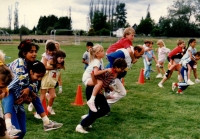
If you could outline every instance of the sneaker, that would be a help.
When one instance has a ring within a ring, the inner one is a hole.
[[[48,111],[50,115],[55,115],[55,113],[53,109],[53,108],[48,106],[47,108],[47,112]]]
[[[94,102],[87,101],[87,105],[88,105],[91,111],[96,112],[97,112],[97,110],[95,106]]]
[[[86,115],[82,115],[81,118],[82,120],[86,118],[88,115],[89,114],[84,114]]]
[[[31,111],[29,112],[33,111],[33,104],[31,102],[28,106],[28,111]]]
[[[195,83],[200,83],[200,80],[199,79],[195,79]]]
[[[82,115],[81,118],[82,120],[86,118],[88,115],[89,114],[84,114],[86,115]],[[92,125],[90,125],[86,128],[92,128]]]
[[[196,83],[193,82],[189,79],[188,78],[187,84],[190,85],[194,85]]]
[[[163,78],[162,74],[160,73],[155,77],[158,78]]]
[[[146,80],[150,80],[150,77],[147,77]]]
[[[163,87],[162,83],[160,83],[157,85],[161,88],[163,88]]]
[[[182,90],[181,92],[176,91],[178,92],[175,93],[179,94],[183,94]]]
[[[120,93],[120,91],[117,86],[115,82],[115,80],[113,80],[109,86],[110,87],[114,89],[114,91]]]
[[[51,121],[50,119],[49,124],[44,125],[44,131],[48,131],[60,128],[60,126],[61,128],[63,124],[62,123],[58,123],[54,121]]]
[[[172,91],[174,91],[176,87],[174,82],[173,84],[172,82]]]
[[[34,116],[36,119],[41,119],[41,116],[37,113],[35,113]]]
[[[78,126],[77,124],[75,131],[81,133],[90,133],[87,131],[79,124]]]
[[[12,126],[7,129],[7,133],[11,136],[15,136],[16,135],[19,133],[21,133],[21,130],[14,128],[16,127],[12,125]]]

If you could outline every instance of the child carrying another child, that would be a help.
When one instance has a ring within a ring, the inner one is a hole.
[[[178,87],[178,91],[175,93],[182,94],[184,93],[182,91],[186,89],[190,84],[186,83],[188,82],[188,74],[189,68],[187,67],[191,66],[192,69],[194,65],[195,64],[197,64],[192,61],[194,60],[196,61],[200,59],[200,52],[198,52],[196,53],[192,56],[192,59],[189,57],[183,60],[182,63],[182,67],[180,72],[181,72],[182,77],[184,81],[185,82],[173,83],[172,84],[172,91],[174,91],[176,87]]]
[[[166,60],[167,55],[170,51],[170,50],[168,47],[167,49],[163,40],[158,40],[156,44],[158,45],[157,54],[158,52],[158,62],[159,66],[155,66],[157,67],[158,75],[157,74],[156,78],[163,78],[163,76],[165,73],[164,64]],[[162,75],[161,73],[162,70]]]
[[[175,68],[179,71],[177,72],[180,72],[181,67],[179,63],[180,62],[183,55],[183,49],[185,46],[185,42],[182,40],[178,40],[177,44],[178,46],[173,49],[168,55],[168,60],[170,64],[169,68],[168,66],[168,70],[165,74],[165,77],[159,82],[158,86],[161,88],[163,87],[163,83],[168,79],[170,78],[172,74],[175,67],[177,67]]]
[[[184,52],[184,54],[180,62],[181,65],[183,60],[184,61],[186,59],[190,58],[193,62],[193,67],[190,66],[190,64],[188,64],[188,79],[187,84],[192,85],[194,84],[194,82],[191,81],[190,78],[191,71],[192,69],[195,77],[195,82],[196,83],[200,82],[200,81],[197,77],[197,65],[196,61],[193,57],[194,55],[197,51],[195,47],[196,45],[196,41],[195,39],[191,39],[188,41],[188,45]]]
[[[48,61],[47,62],[47,66],[45,67],[52,70],[47,70],[45,75],[42,79],[41,84],[41,91],[40,98],[42,103],[45,98],[47,90],[49,91],[49,95],[51,99],[49,99],[48,104],[47,110],[48,110],[50,114],[55,114],[55,113],[52,107],[53,105],[54,100],[56,97],[55,90],[55,86],[58,81],[59,77],[60,79],[61,69],[65,69],[64,66],[64,59],[66,56],[65,52],[61,50],[57,50],[54,55],[53,58]]]
[[[102,58],[104,57],[104,48],[100,45],[98,44],[96,45],[90,49],[89,48],[90,56],[90,60],[88,68],[85,71],[82,78],[83,83],[87,86],[91,86],[95,85],[92,95],[88,101],[87,103],[89,107],[93,112],[97,112],[97,110],[95,106],[95,98],[98,92],[102,93],[101,92],[101,89],[104,88],[104,89],[108,88],[113,79],[116,78],[118,72],[122,72],[127,66],[126,62],[124,63],[120,63],[122,67],[117,67],[120,65],[115,65],[115,68],[113,65],[113,68],[104,69]],[[96,81],[95,83],[91,75],[92,71],[97,80]],[[111,89],[113,89],[112,87]]]

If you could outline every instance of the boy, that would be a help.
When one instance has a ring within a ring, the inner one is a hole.
[[[84,68],[85,70],[88,66],[89,58],[89,51],[88,50],[94,46],[92,42],[87,42],[86,47],[87,50],[84,52],[82,59],[82,63],[86,64],[85,65]]]

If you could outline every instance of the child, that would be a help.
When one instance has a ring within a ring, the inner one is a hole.
[[[193,66],[195,67],[191,67],[189,63],[187,66],[188,66],[188,79],[187,84],[192,85],[195,83],[190,80],[190,75],[192,68],[194,73],[195,78],[195,82],[197,83],[200,82],[200,81],[197,77],[197,69],[196,71],[197,67],[196,60],[193,59],[193,56],[197,51],[195,47],[196,45],[196,41],[195,39],[191,39],[188,41],[188,45],[184,52],[184,54],[181,60],[180,64],[182,64],[182,61],[188,58],[190,58],[193,62],[194,63]]]
[[[127,49],[130,54],[131,60],[132,58],[132,63],[136,63],[137,62],[137,58],[136,60],[130,46],[134,46],[133,45],[132,41],[134,40],[135,30],[131,27],[129,27],[125,29],[123,33],[123,37],[115,43],[108,47],[107,52],[106,50],[106,55],[107,55],[114,52],[119,49],[123,48],[127,48]],[[109,66],[108,64],[107,66]]]
[[[189,85],[187,82],[188,80],[188,74],[187,72],[189,71],[188,66],[190,64],[192,68],[194,64],[194,63],[189,56],[189,58],[188,58],[183,60],[182,63],[181,74],[184,81],[185,82],[173,83],[172,84],[172,91],[174,91],[177,86],[178,88],[178,89],[177,93],[179,94],[183,94],[183,93],[182,91],[186,89]],[[195,53],[192,57],[192,59],[197,61],[198,60],[200,59],[200,52]]]
[[[85,65],[84,68],[85,70],[88,66],[89,60],[89,49],[93,47],[94,46],[92,42],[87,42],[86,47],[87,50],[84,52],[82,59],[82,63],[86,64]]]
[[[179,63],[183,55],[182,53],[184,52],[182,51],[185,46],[185,42],[182,40],[178,40],[177,44],[178,46],[173,49],[168,55],[168,60],[170,63],[170,67],[169,65],[168,70],[165,74],[165,77],[160,81],[162,82],[159,82],[158,86],[162,88],[163,87],[163,83],[168,79],[170,78],[172,74],[175,67],[178,69],[178,73],[179,72],[181,67],[180,67]]]
[[[45,66],[47,70],[51,70],[52,68],[53,67],[48,67],[47,65],[47,61],[52,59],[54,54],[55,54],[55,53],[57,49],[53,40],[47,40],[45,46],[45,53],[42,54],[42,58],[41,61]],[[31,111],[33,110],[33,105],[31,102],[28,107],[28,110]],[[42,119],[41,118],[37,113],[34,113],[34,117],[38,119]],[[51,113],[54,114],[53,110]]]
[[[100,90],[102,87],[103,83],[102,81],[97,79],[97,81],[95,84],[94,82],[91,75],[92,71],[94,72],[94,76],[100,75],[107,72],[112,72],[111,68],[107,69],[104,69],[103,62],[102,58],[104,57],[104,48],[100,45],[98,44],[89,49],[90,57],[89,65],[85,71],[82,78],[83,83],[87,86],[92,86],[96,85],[95,86],[92,94],[95,94],[91,96],[88,102],[87,103],[89,107],[92,111],[96,112],[97,110],[94,104],[94,102],[96,95]]]
[[[168,47],[167,49],[163,40],[158,40],[157,43],[158,47],[157,51],[158,55],[158,66],[155,67],[157,67],[158,75],[157,74],[156,78],[163,78],[164,73],[165,75],[164,63],[166,60],[166,53],[167,55],[170,51],[170,50]],[[162,71],[162,75],[160,71],[160,69]]]
[[[0,100],[7,96],[8,96],[8,90],[7,86],[9,85],[12,80],[13,76],[9,68],[4,64],[4,59],[5,55],[0,49]],[[1,103],[0,101],[0,138],[5,139],[9,139],[10,137],[7,132],[6,129],[5,120],[3,118],[3,113]],[[15,132],[19,132],[19,130],[15,129]]]
[[[65,52],[60,50],[57,50],[52,60],[47,61],[47,67],[53,70],[47,70],[46,74],[45,75],[42,79],[41,84],[41,91],[40,98],[42,103],[44,98],[45,99],[46,92],[47,90],[49,91],[49,95],[51,99],[49,99],[48,104],[48,105],[47,109],[50,114],[54,115],[55,113],[52,107],[54,100],[56,96],[55,92],[55,88],[54,88],[57,82],[60,77],[61,69],[64,69],[64,59],[66,56]]]
[[[39,46],[35,44],[28,40],[26,40],[21,42],[19,46],[18,45],[19,52],[18,54],[19,58],[15,60],[11,63],[10,62],[9,67],[14,74],[14,78],[8,87],[9,89],[9,96],[3,99],[3,105],[5,117],[6,127],[9,134],[10,135],[15,135],[19,133],[19,131],[21,132],[19,138],[23,138],[26,132],[26,118],[25,111],[23,106],[23,102],[27,102],[22,98],[26,98],[30,95],[28,94],[33,95],[33,92],[37,91],[35,85],[34,85],[30,83],[36,80],[40,80],[40,78],[45,71],[44,65],[40,62],[42,64],[35,64],[33,63],[33,65],[30,70],[28,63],[30,63],[34,62],[36,58],[38,49],[39,49]],[[36,99],[31,100],[38,111],[39,112],[41,112],[41,116],[43,121],[45,131],[46,131],[54,129],[55,124],[58,128],[62,126],[63,125],[55,122],[51,122],[45,114],[41,103],[38,97],[36,97]],[[17,129],[21,129],[20,130],[17,132],[12,129],[15,129],[12,123],[16,126]]]
[[[154,56],[153,43],[154,42],[150,41],[149,50],[145,52],[144,53],[144,60],[143,58],[144,66],[144,75],[147,80],[150,80],[150,74],[151,70],[152,60],[154,59],[157,64],[157,59],[155,55]]]

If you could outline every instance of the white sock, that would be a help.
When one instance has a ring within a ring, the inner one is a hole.
[[[5,121],[6,127],[7,129],[12,126],[11,119],[10,118],[6,118]]]
[[[44,125],[49,124],[49,118],[47,116],[43,116],[45,117],[42,117],[42,120]]]
[[[91,95],[91,99],[90,97],[89,101],[94,102],[94,101],[96,97],[96,96]]]

